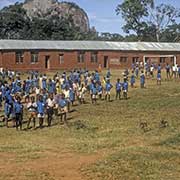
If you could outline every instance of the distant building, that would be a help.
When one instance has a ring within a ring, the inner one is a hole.
[[[0,40],[0,68],[15,70],[19,70],[26,71],[30,70],[49,71],[64,69],[70,70],[71,69],[78,68],[95,69],[100,66],[103,68],[124,68],[131,67],[132,63],[141,62],[147,62],[165,65],[167,63],[171,64],[175,63],[180,64],[180,43],[164,43],[142,42],[115,42],[93,41],[43,41],[9,40]]]

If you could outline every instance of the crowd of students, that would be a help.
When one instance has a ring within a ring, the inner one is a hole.
[[[99,71],[90,72],[86,70],[74,70],[69,73],[65,72],[61,74],[57,73],[51,78],[44,74],[43,75],[38,72],[30,72],[24,81],[21,74],[10,71],[2,71],[0,74],[0,105],[4,111],[3,120],[5,126],[9,127],[9,121],[12,120],[14,128],[22,130],[22,124],[24,119],[28,120],[26,129],[30,129],[31,121],[33,122],[33,130],[37,127],[36,123],[38,119],[39,124],[38,127],[43,128],[46,119],[47,123],[47,126],[51,126],[54,115],[58,119],[60,123],[67,123],[67,115],[76,100],[80,104],[84,104],[87,97],[89,96],[92,104],[96,104],[98,100],[102,100],[111,101],[111,92],[114,87],[116,94],[115,99],[128,98],[128,87],[130,82],[131,87],[134,87],[137,78],[140,77],[140,87],[144,89],[146,77],[150,76],[154,77],[154,72],[157,71],[157,83],[161,85],[161,72],[162,68],[160,64],[156,67],[147,63],[142,67],[136,64],[137,65],[132,65],[131,74],[128,70],[124,70],[122,82],[119,77],[114,85],[111,82],[111,73],[109,69],[105,76],[101,77]],[[180,67],[175,73],[168,63],[165,68],[166,70],[167,78],[180,76]],[[25,111],[27,112],[27,117],[23,116]]]

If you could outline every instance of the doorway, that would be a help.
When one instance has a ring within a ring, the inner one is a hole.
[[[104,56],[104,68],[108,68],[108,56]]]
[[[49,69],[50,60],[50,56],[45,56],[45,69]]]

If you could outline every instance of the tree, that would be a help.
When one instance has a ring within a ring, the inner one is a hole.
[[[125,1],[121,4],[117,6],[116,11],[117,14],[122,14],[122,16],[126,23],[123,28],[126,33],[130,33],[132,31],[136,33],[138,37],[139,40],[147,40],[147,37],[151,37],[150,39],[158,41],[158,42],[161,41],[162,36],[168,27],[172,25],[176,24],[176,19],[180,17],[180,10],[170,5],[162,4],[158,6],[155,6],[153,0],[123,0]]]
[[[29,19],[26,15],[26,11],[22,8],[22,4],[20,4],[16,3],[15,5],[11,6],[5,8],[0,11],[0,38],[3,39],[18,39],[16,38],[21,39],[22,35],[25,33],[27,28],[29,24]]]
[[[156,37],[157,41],[160,41],[161,35],[167,28],[176,24],[176,19],[180,17],[180,10],[178,9],[177,9],[171,5],[161,4],[150,11],[150,20],[149,24],[150,26],[154,26],[156,30]]]
[[[134,31],[139,37],[142,36],[143,33],[145,28],[147,28],[147,23],[145,19],[148,15],[148,11],[149,7],[154,7],[153,0],[125,0],[122,4],[118,5],[116,9],[116,13],[119,14],[121,13],[123,18],[124,19],[126,23],[123,28],[123,29],[126,33],[130,33],[130,31]]]
[[[168,26],[168,28],[163,32],[162,36],[161,41],[176,42],[180,42],[180,24],[173,24],[175,25]]]

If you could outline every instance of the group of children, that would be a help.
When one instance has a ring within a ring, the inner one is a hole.
[[[23,75],[10,71],[4,71],[0,73],[0,105],[4,111],[3,121],[4,121],[6,126],[9,127],[9,121],[12,120],[13,124],[16,128],[22,130],[22,126],[24,118],[28,116],[27,123],[27,129],[31,128],[30,127],[31,121],[33,122],[33,128],[36,128],[36,122],[38,118],[38,120],[40,129],[44,126],[44,120],[47,119],[47,125],[51,127],[53,116],[56,116],[56,119],[59,119],[60,123],[67,123],[67,113],[70,112],[70,107],[73,106],[76,99],[79,104],[84,104],[89,95],[92,104],[96,104],[98,99],[101,100],[111,101],[111,92],[114,88],[116,92],[115,99],[128,98],[128,91],[129,81],[132,88],[133,88],[136,82],[136,79],[140,77],[140,87],[143,88],[145,87],[145,82],[147,75],[147,66],[149,67],[154,66],[145,64],[143,68],[137,65],[132,68],[131,74],[130,75],[128,69],[125,70],[123,74],[123,83],[119,77],[113,87],[112,82],[111,73],[109,69],[103,79],[97,70],[93,72],[89,72],[88,70],[76,70],[69,72],[71,73],[63,72],[62,74],[56,73],[53,78],[49,78],[46,74],[43,75],[38,72],[30,72],[26,80],[22,80]],[[157,69],[157,83],[161,85],[161,65],[158,65],[156,71]],[[168,63],[166,67],[166,72],[169,76],[170,70]],[[153,78],[155,68],[150,70],[150,74]]]
[[[42,128],[44,125],[44,120],[47,119],[47,125],[51,127],[52,121],[54,116],[62,122],[67,123],[67,113],[70,112],[70,107],[74,105],[75,99],[80,104],[84,104],[88,94],[91,100],[92,104],[96,104],[98,99],[102,100],[103,98],[107,101],[111,101],[111,91],[113,87],[111,80],[111,75],[110,70],[108,70],[106,76],[101,79],[99,72],[95,71],[91,73],[86,70],[74,70],[69,73],[65,72],[61,74],[57,73],[52,78],[48,78],[46,74],[43,75],[37,72],[30,72],[26,80],[22,80],[23,75],[9,71],[0,74],[0,104],[4,112],[3,120],[8,128],[9,126],[9,121],[12,120],[14,126],[18,129],[22,130],[23,119],[28,116],[27,123],[27,129],[29,129],[32,121],[33,123],[33,128],[36,128],[36,124],[37,118],[39,123],[39,128]],[[128,99],[127,98],[128,86],[128,79],[124,77],[124,82],[122,83],[119,78],[115,86],[116,90],[116,99],[121,99],[121,92],[123,92],[124,98]]]

